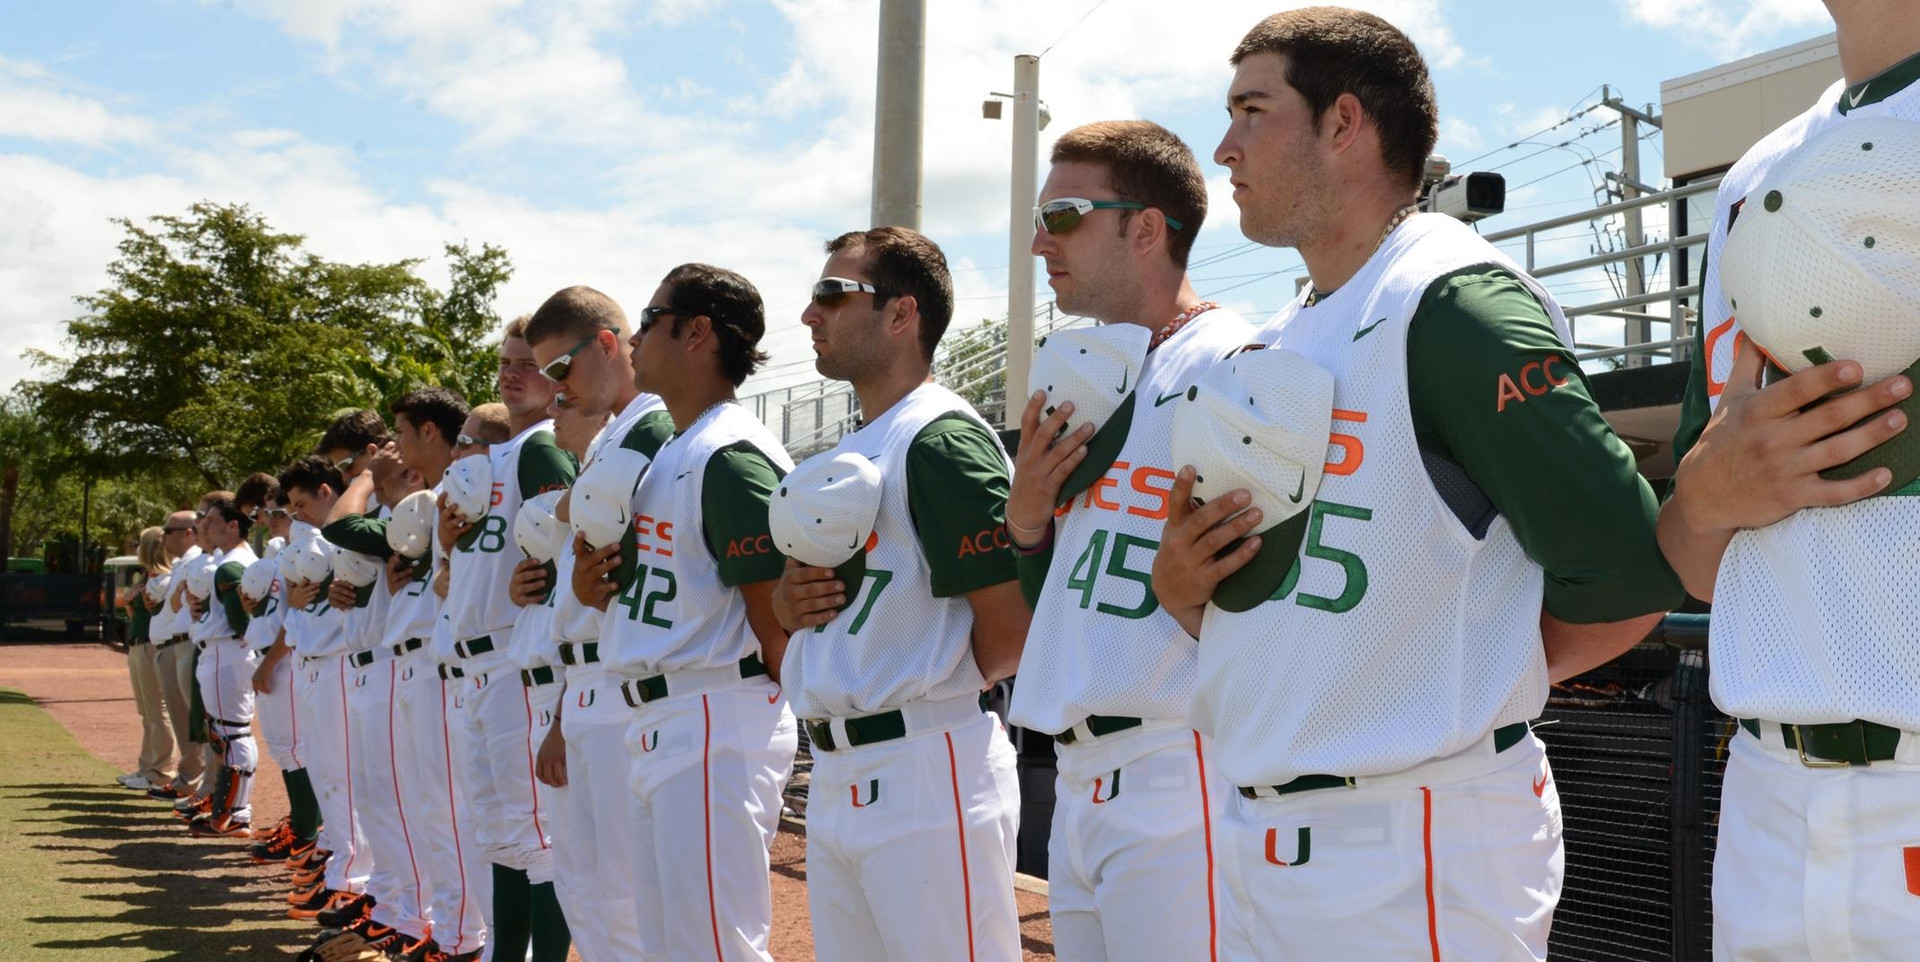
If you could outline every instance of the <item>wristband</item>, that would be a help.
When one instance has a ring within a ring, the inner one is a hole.
[[[1052,547],[1055,533],[1055,525],[1051,517],[1046,526],[1041,531],[1042,537],[1040,541],[1032,545],[1022,545],[1014,533],[1016,526],[1009,522],[1007,526],[1009,535],[1009,541],[1013,550],[1017,555],[1030,557],[1041,554]]]

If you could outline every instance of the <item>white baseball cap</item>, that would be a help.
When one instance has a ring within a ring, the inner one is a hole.
[[[170,588],[171,576],[170,571],[149,576],[144,587],[144,593],[148,600],[158,602],[164,600]]]
[[[561,550],[571,535],[571,530],[554,516],[554,508],[565,492],[556,490],[542,493],[526,500],[520,507],[515,519],[514,536],[516,544],[532,560],[543,563],[551,561]]]
[[[1246,611],[1265,601],[1280,587],[1296,560],[1325,463],[1332,421],[1334,375],[1296,352],[1274,348],[1246,351],[1208,367],[1173,413],[1172,464],[1195,466],[1194,500],[1204,503],[1243,488],[1262,512],[1261,546],[1255,558],[1218,585],[1212,603],[1226,611]]]
[[[1086,458],[1068,475],[1055,500],[1061,505],[1093,484],[1110,468],[1127,440],[1135,404],[1135,392],[1153,334],[1141,325],[1122,323],[1056,331],[1041,340],[1032,362],[1029,384],[1047,393],[1043,416],[1051,415],[1058,406],[1070,400],[1075,409],[1063,432],[1068,434],[1091,422],[1096,430],[1087,443]]]
[[[1719,264],[1722,287],[1742,328],[1776,365],[1792,374],[1831,360],[1851,359],[1861,364],[1864,386],[1897,374],[1920,375],[1920,207],[1920,123],[1890,118],[1866,118],[1835,125],[1778,161],[1734,213]],[[1895,473],[1889,492],[1920,476],[1920,436],[1911,428],[1846,464],[1822,473],[1829,478],[1849,478],[1884,465]],[[1912,418],[1920,417],[1920,403],[1912,395],[1898,406]]]
[[[260,615],[271,595],[273,584],[278,579],[279,567],[278,561],[267,558],[261,558],[248,565],[244,572],[239,586],[242,594],[248,598],[253,599],[252,614]]]
[[[443,478],[442,489],[450,504],[471,522],[478,523],[491,506],[492,486],[491,460],[487,454],[474,454],[458,459],[448,467]]]
[[[860,588],[882,498],[882,477],[877,467],[862,454],[836,449],[814,455],[799,464],[782,479],[769,502],[769,530],[776,547],[784,554],[810,566],[832,568],[847,587],[849,606]]]
[[[424,557],[431,552],[438,516],[435,492],[423,490],[414,492],[402,498],[392,510],[386,526],[386,542],[394,552],[410,560]]]
[[[197,599],[206,600],[212,596],[216,565],[212,563],[212,559],[203,555],[194,562],[187,573],[187,589]]]
[[[626,448],[612,448],[603,451],[579,474],[571,488],[572,495],[569,501],[569,522],[574,530],[580,533],[590,547],[598,548],[619,542],[631,525],[633,498],[642,477],[651,460],[646,454]]]
[[[335,578],[357,588],[369,586],[376,582],[383,566],[380,560],[374,557],[339,546],[334,546],[331,562],[331,570]]]
[[[304,540],[297,542],[282,553],[283,571],[288,581],[299,583],[319,583],[328,579],[332,570],[332,545],[316,532]]]
[[[260,556],[261,559],[273,559],[287,543],[287,539],[276,536],[267,541]]]

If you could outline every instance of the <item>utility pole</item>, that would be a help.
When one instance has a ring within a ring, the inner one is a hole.
[[[1040,60],[1035,55],[1017,55],[1014,59],[1014,86],[1010,206],[1009,273],[1005,389],[1005,419],[1016,422],[1028,394],[1028,379],[1034,347],[1035,283],[1034,259],[1030,251],[1033,238],[1032,210],[1037,196],[1037,151],[1040,122],[1038,87]]]
[[[1621,201],[1636,199],[1644,193],[1658,193],[1641,182],[1638,125],[1645,123],[1656,128],[1661,127],[1661,119],[1653,115],[1651,104],[1644,111],[1630,107],[1608,87],[1603,87],[1603,105],[1619,113],[1622,138],[1621,174],[1616,179]],[[1651,340],[1651,323],[1647,316],[1647,305],[1632,305],[1626,311],[1634,316],[1626,320],[1626,345],[1645,344]],[[1647,293],[1643,257],[1635,256],[1625,259],[1625,294],[1631,298]],[[1636,207],[1623,212],[1626,247],[1636,248],[1646,243],[1643,227],[1643,209]],[[1640,367],[1650,363],[1651,358],[1643,354],[1629,354],[1624,359],[1627,367]],[[1668,322],[1675,337],[1683,320],[1675,317]]]
[[[874,226],[903,226],[917,230],[921,227],[925,30],[925,0],[882,0],[879,22],[871,219]]]

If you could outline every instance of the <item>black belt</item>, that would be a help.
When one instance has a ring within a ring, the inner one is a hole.
[[[1894,760],[1903,733],[1900,729],[1868,721],[1856,720],[1849,722],[1811,725],[1779,724],[1785,746],[1800,753],[1803,765],[1810,767],[1840,767],[1869,765],[1873,762]],[[1760,721],[1742,718],[1738,723],[1756,738],[1761,737]]]
[[[552,683],[556,680],[555,673],[551,666],[541,666],[528,670],[522,670],[520,674],[524,687],[531,688],[541,686]]]
[[[313,663],[327,660],[338,656],[325,655],[317,656],[310,656],[302,655],[300,664],[304,667]]]
[[[246,730],[250,729],[250,722],[239,722],[208,716],[209,720],[213,723],[231,729],[242,730]]]
[[[355,667],[362,668],[367,667],[375,662],[378,652],[377,648],[368,650],[350,653],[348,657],[349,663]]]
[[[443,680],[459,679],[465,677],[465,672],[457,666],[452,666],[441,663],[438,667],[439,676]]]
[[[403,642],[393,645],[392,650],[396,658],[422,648],[425,643],[423,639],[417,638],[409,638]]]
[[[561,642],[558,647],[559,656],[562,663],[567,666],[596,663],[600,661],[598,642],[586,642],[577,645],[571,642]]]
[[[1092,737],[1100,737],[1141,726],[1144,723],[1142,719],[1133,717],[1090,715],[1083,720]],[[1072,726],[1053,736],[1057,743],[1063,745],[1072,745],[1080,738]]]
[[[670,694],[666,674],[661,674],[625,682],[621,688],[623,696],[629,706],[636,708],[642,704],[664,698]],[[740,677],[744,679],[765,675],[767,671],[758,654],[750,654],[738,662]]]
[[[482,636],[465,642],[457,642],[454,647],[457,655],[464,659],[488,653],[494,651],[494,644],[490,636]]]
[[[1243,786],[1238,789],[1242,796],[1249,799],[1261,797],[1262,787],[1271,792],[1270,797],[1283,796],[1302,792],[1341,787],[1356,788],[1356,781],[1354,777],[1319,774],[1302,775],[1281,785],[1252,787]],[[1493,733],[1495,753],[1504,752],[1524,739],[1530,729],[1528,723],[1522,722],[1498,728]]]

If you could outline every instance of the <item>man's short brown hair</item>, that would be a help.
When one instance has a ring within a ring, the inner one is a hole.
[[[471,409],[469,416],[477,422],[478,428],[477,440],[489,444],[498,444],[507,442],[513,436],[508,408],[501,402],[489,402],[477,406]]]
[[[1286,58],[1286,81],[1306,99],[1317,131],[1321,117],[1342,93],[1354,94],[1379,131],[1383,164],[1410,188],[1417,189],[1438,136],[1438,111],[1428,69],[1413,42],[1384,19],[1369,13],[1339,7],[1316,6],[1270,15],[1248,32],[1229,59],[1237,67],[1246,57],[1263,53],[1279,54]]]
[[[255,472],[243,480],[236,490],[233,500],[237,507],[246,512],[274,504],[279,493],[278,482],[274,475],[264,472]]]
[[[1178,230],[1168,224],[1168,252],[1176,266],[1184,268],[1207,211],[1206,180],[1191,149],[1177,135],[1158,124],[1142,120],[1092,122],[1067,132],[1053,144],[1051,163],[1090,163],[1106,168],[1114,198],[1160,210],[1165,217],[1182,225]],[[1122,209],[1120,222],[1123,233],[1134,211]]]
[[[627,331],[627,319],[622,309],[613,299],[598,290],[581,284],[562,289],[550,296],[528,319],[523,327],[522,335],[530,347],[554,338],[562,338],[570,343],[594,336],[600,330],[612,330],[624,338]]]
[[[906,295],[915,298],[920,318],[919,342],[924,358],[930,361],[951,320],[954,302],[951,277],[944,254],[937,244],[918,232],[904,227],[888,226],[846,233],[826,243],[826,250],[830,255],[845,251],[864,256],[869,282],[882,293],[874,295],[875,308],[881,307],[894,296]]]
[[[503,331],[503,340],[512,339],[526,340],[526,330],[532,315],[523,314],[509,321]]]

